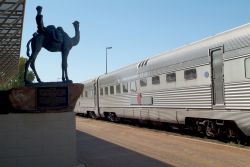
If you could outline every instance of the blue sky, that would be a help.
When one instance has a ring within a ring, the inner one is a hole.
[[[207,1],[197,0],[26,0],[26,6],[22,41],[21,56],[26,56],[26,44],[36,30],[37,29],[35,20],[36,12],[36,6],[41,5],[43,8],[43,16],[45,26],[49,25],[62,26],[69,36],[74,36],[74,29],[71,23],[75,20],[80,21],[80,30],[81,36],[80,43],[70,51],[68,59],[68,68],[69,78],[76,82],[81,82],[105,73],[105,48],[110,46],[114,47],[108,51],[108,72],[109,72],[156,55],[182,46],[239,26],[250,22],[250,0],[211,0]],[[58,81],[61,77],[61,53],[51,53],[44,49],[38,55],[36,63],[37,71],[42,81]]]

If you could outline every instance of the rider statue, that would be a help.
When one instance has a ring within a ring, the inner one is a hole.
[[[43,19],[43,15],[41,14],[42,12],[42,8],[41,6],[37,6],[36,8],[37,12],[36,20],[37,26],[37,30],[38,28],[37,33],[39,34],[44,33],[45,35],[49,35],[53,37],[51,38],[57,42],[62,42],[63,40],[63,35],[62,35],[64,32],[62,28],[63,27],[57,27],[56,29],[54,25],[50,25],[46,27],[44,27]]]
[[[45,31],[44,25],[43,22],[43,15],[41,14],[42,10],[42,7],[41,6],[37,6],[36,11],[37,9],[37,13],[36,20],[38,30],[36,31],[39,33],[44,33]]]

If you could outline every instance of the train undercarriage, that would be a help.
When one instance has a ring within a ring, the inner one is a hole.
[[[248,145],[249,143],[249,137],[248,137],[245,135],[243,133],[237,126],[234,121],[222,120],[212,119],[196,118],[192,118],[188,117],[185,121],[185,126],[190,130],[200,135],[205,137],[217,139],[225,141],[232,141],[236,143],[244,145]]]
[[[163,130],[167,130],[174,129],[175,132],[180,133],[202,137],[202,138],[206,137],[206,138],[219,140],[225,142],[233,142],[237,144],[246,145],[250,145],[250,137],[246,136],[237,126],[234,121],[224,120],[211,119],[199,118],[187,117],[185,120],[185,124],[172,124],[165,122],[161,122],[149,120],[143,120],[127,118],[123,118],[117,117],[115,113],[113,112],[103,112],[104,116],[103,118],[96,116],[95,112],[91,111],[88,111],[87,114],[83,114],[83,117],[84,116],[95,119],[103,119],[111,122],[122,123],[126,122],[132,125],[139,125],[144,126],[151,127]]]

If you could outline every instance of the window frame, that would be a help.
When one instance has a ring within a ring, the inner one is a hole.
[[[110,95],[114,95],[114,91],[114,85],[112,85],[109,87],[109,91]],[[112,92],[111,90],[112,90],[113,90]],[[112,88],[113,89],[111,89],[111,88]]]
[[[124,82],[123,84],[122,82],[122,92],[124,93],[128,93],[129,88],[128,87],[128,82]],[[127,88],[125,92],[124,90],[124,84],[126,84]]]
[[[115,90],[116,90],[116,94],[121,94],[121,84],[116,84],[116,88]],[[117,89],[118,88],[119,86],[119,89]],[[118,90],[120,91],[117,91]]]
[[[167,83],[171,83],[176,82],[176,72],[172,72],[172,73],[167,73],[166,76],[166,81]],[[171,78],[172,76],[172,74],[174,74],[174,80]],[[169,77],[168,76],[169,74],[171,79],[172,80],[168,80]]]
[[[154,75],[156,76],[152,76],[151,79],[152,85],[159,85],[160,83],[160,76],[158,75]],[[153,80],[156,78],[159,78],[157,80]],[[156,83],[156,81],[157,81],[157,82]]]
[[[135,79],[134,81],[131,81],[130,84],[130,91],[132,92],[136,92],[137,91],[137,87]],[[134,88],[132,90],[132,85],[133,83]]]
[[[194,68],[190,69],[184,70],[184,79],[187,80],[193,80],[197,79],[197,72],[196,68]],[[185,74],[192,71],[195,71],[195,76],[191,78],[190,77],[189,75],[192,75],[190,74]]]
[[[246,58],[245,57],[244,64],[245,68],[244,66],[245,72],[245,77],[246,79],[250,79],[250,65],[249,68],[249,78],[247,75],[247,70],[246,66],[247,68],[246,64],[247,60],[250,61],[250,57]],[[250,63],[249,62],[249,64],[250,64]]]
[[[108,86],[105,86],[104,88],[104,92],[105,96],[108,95],[109,95],[109,91]]]
[[[100,89],[100,96],[103,96],[104,95],[104,91],[102,86]]]
[[[89,95],[90,99],[92,97],[94,97],[94,91],[95,90],[91,89],[89,91]]]
[[[147,87],[147,78],[141,78],[140,81],[140,86],[143,87]],[[145,85],[141,85],[143,84],[141,83],[145,83]],[[144,81],[145,81],[146,82],[144,82]]]

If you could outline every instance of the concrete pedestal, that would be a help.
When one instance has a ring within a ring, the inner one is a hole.
[[[76,167],[76,148],[75,123],[74,112],[64,112],[62,113],[41,113],[37,114],[27,113],[14,113],[4,115],[0,115],[0,166],[3,167]]]
[[[4,93],[1,94],[7,97],[3,99],[9,99],[8,105],[0,105],[0,111],[6,111],[0,114],[0,167],[73,167],[77,166],[76,157],[76,144],[75,123],[75,119],[73,111],[73,107],[75,104],[77,99],[83,91],[83,85],[80,84],[76,85],[72,84],[67,87],[67,91],[66,98],[62,93],[61,88],[50,86],[49,89],[42,89],[35,87],[15,89],[7,92],[8,96]],[[54,99],[58,101],[49,103],[46,99]],[[40,97],[40,101],[36,100]],[[63,104],[61,108],[59,104]],[[48,109],[46,109],[46,105],[48,105]],[[50,95],[50,90],[53,92]],[[67,98],[67,103],[64,102]]]

